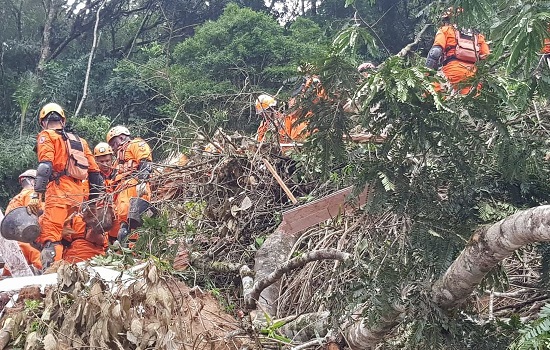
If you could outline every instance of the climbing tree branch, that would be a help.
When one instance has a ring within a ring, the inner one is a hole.
[[[408,44],[398,52],[396,56],[403,57],[409,53],[412,50],[413,46],[417,45],[420,41],[425,32],[431,25],[432,24],[426,24],[415,37],[414,41]]]

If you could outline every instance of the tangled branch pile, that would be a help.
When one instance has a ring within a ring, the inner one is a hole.
[[[159,165],[159,170],[152,180],[155,196],[152,201],[170,215],[170,224],[180,235],[186,236],[186,243],[190,243],[192,251],[199,252],[204,259],[228,261],[239,267],[244,264],[252,265],[254,257],[254,250],[262,241],[280,222],[282,212],[294,206],[290,198],[269,168],[271,164],[291,195],[298,198],[314,194],[323,195],[331,188],[319,189],[319,182],[305,180],[302,174],[301,164],[290,157],[284,156],[276,146],[267,143],[259,145],[254,141],[237,134],[229,136],[220,132],[216,140],[209,143],[195,144],[195,153],[188,157],[184,155],[174,155],[164,164]]]

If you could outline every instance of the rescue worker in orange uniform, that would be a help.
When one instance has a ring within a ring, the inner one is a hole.
[[[296,141],[301,141],[307,136],[306,131],[307,123],[302,123],[296,124],[299,115],[297,113],[293,113],[286,115],[276,109],[277,102],[271,95],[262,94],[257,98],[255,106],[257,116],[260,115],[264,118],[257,130],[257,141],[261,142],[265,140],[269,132],[271,132],[279,143],[285,148],[284,145],[290,146],[291,142]]]
[[[550,38],[545,38],[543,42],[543,46],[540,52],[543,56],[542,58],[548,67],[550,68]],[[549,33],[550,31],[550,26],[549,24],[548,31]]]
[[[153,169],[152,164],[152,152],[150,147],[147,142],[140,138],[132,138],[129,130],[123,126],[115,126],[107,132],[106,140],[116,154],[116,162],[114,182],[114,202],[118,226],[117,239],[121,245],[126,245],[130,231],[128,220],[130,198],[135,197],[142,198],[148,201],[151,199],[151,192],[148,181]]]
[[[14,209],[18,207],[27,206],[31,199],[31,195],[33,194],[34,190],[34,186],[36,178],[36,170],[30,169],[20,174],[18,179],[20,184],[22,188],[21,192],[11,199],[8,205],[5,210],[5,214]]]
[[[87,195],[92,202],[96,200],[100,193],[104,191],[104,182],[100,174],[98,167],[86,141],[64,130],[66,119],[65,113],[61,106],[55,103],[48,103],[41,108],[39,115],[39,120],[42,130],[37,136],[37,152],[39,164],[37,168],[37,175],[32,198],[27,207],[32,212],[36,214],[40,208],[40,203],[44,201],[44,212],[39,219],[41,229],[40,234],[36,241],[41,247],[41,261],[45,270],[55,261],[61,260],[63,255],[62,234],[65,220],[80,207]],[[87,180],[88,186],[84,187],[83,180]]]
[[[34,185],[36,178],[36,170],[30,169],[19,175],[19,182],[22,188],[21,192],[11,199],[5,210],[5,215],[15,208],[27,206],[31,199],[31,196],[34,192]],[[40,251],[33,247],[28,243],[18,242],[20,248],[28,264],[34,267],[39,271],[42,270],[42,264],[40,258]],[[5,276],[11,276],[9,272],[5,267],[3,274]]]
[[[64,222],[63,236],[66,241],[70,242],[70,245],[64,250],[63,260],[67,261],[71,263],[75,263],[88,260],[98,255],[104,255],[108,245],[108,235],[94,235],[90,232],[91,228],[87,227],[86,223],[81,213],[74,213]],[[89,238],[93,235],[94,238]]]
[[[451,24],[451,19],[463,11],[459,8],[455,12],[453,8],[449,8],[443,13],[442,18],[443,24],[436,34],[433,45],[428,54],[426,61],[426,67],[436,70],[442,65],[442,72],[450,83],[454,91],[458,91],[464,95],[470,93],[472,86],[464,86],[463,82],[473,77],[476,72],[476,63],[477,61],[486,59],[490,52],[489,47],[483,35],[470,29],[463,29],[459,30],[456,25]],[[472,50],[466,50],[459,45],[459,41],[471,46]],[[436,91],[440,91],[441,87],[436,85]],[[478,85],[478,90],[482,87]]]
[[[105,192],[108,194],[113,194],[115,189],[114,178],[115,177],[114,164],[115,157],[114,156],[114,152],[112,148],[108,143],[104,142],[99,142],[94,148],[94,156],[99,167],[105,182]],[[112,244],[117,239],[118,231],[120,227],[120,223],[117,223],[109,232],[109,240]],[[115,219],[115,222],[119,221]]]

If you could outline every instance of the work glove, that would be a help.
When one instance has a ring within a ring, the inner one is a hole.
[[[42,193],[36,193],[36,192],[31,195],[31,199],[27,206],[27,211],[31,214],[38,215],[39,212],[41,208],[42,197]]]
[[[120,226],[120,228],[117,235],[117,239],[121,246],[123,247],[127,247],[128,243],[127,244],[129,233],[130,235],[130,230],[128,225],[126,222],[122,222]]]
[[[147,183],[143,182],[136,185],[137,195],[138,199],[139,198],[147,194],[147,189],[146,184]]]
[[[49,241],[47,241],[44,245],[41,251],[40,256],[43,268],[44,271],[52,265],[55,259],[56,254],[55,245],[53,244]]]

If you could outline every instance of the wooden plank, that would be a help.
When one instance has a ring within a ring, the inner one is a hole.
[[[293,234],[318,224],[326,220],[333,218],[339,214],[344,213],[344,214],[361,206],[365,203],[368,196],[369,189],[367,186],[360,195],[355,200],[358,205],[354,205],[347,201],[354,187],[350,186],[319,199],[284,212],[283,213],[283,220],[277,229],[286,234]]]
[[[287,195],[291,201],[295,204],[297,203],[297,200],[288,187],[284,182],[280,176],[278,174],[276,170],[270,163],[267,159],[263,158],[263,162],[270,172]]]

